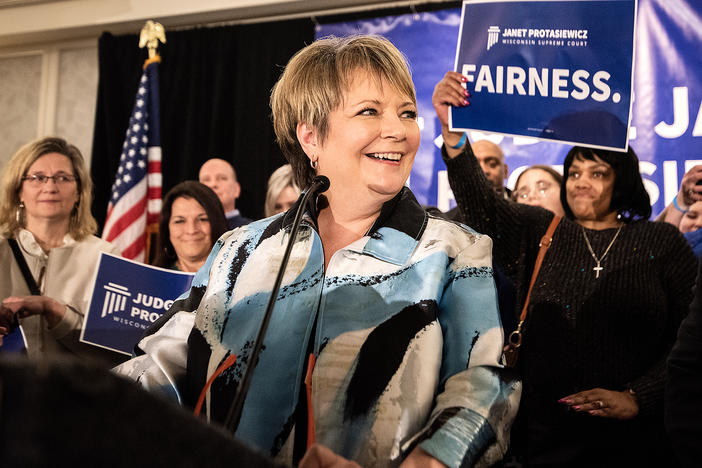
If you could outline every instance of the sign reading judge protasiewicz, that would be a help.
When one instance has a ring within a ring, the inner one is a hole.
[[[451,109],[449,118],[451,130],[476,130],[528,137],[606,149],[627,150],[628,132],[631,111],[636,0],[585,0],[555,1],[468,0],[463,3],[461,24],[455,61],[455,70],[467,76],[466,86],[471,95],[469,106]]]
[[[102,253],[100,259],[90,303],[84,322],[80,340],[84,342],[129,355],[145,330],[163,314],[181,294],[188,290],[194,275],[150,266],[108,254]]]

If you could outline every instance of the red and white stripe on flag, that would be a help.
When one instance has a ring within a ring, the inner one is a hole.
[[[158,60],[150,60],[144,68],[126,134],[119,165],[112,188],[110,200],[102,237],[120,248],[122,254],[125,258],[141,261],[145,261],[146,232],[147,224],[157,223],[161,207],[161,188],[162,184],[159,124]]]

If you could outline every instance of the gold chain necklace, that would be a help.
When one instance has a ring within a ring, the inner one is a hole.
[[[610,242],[602,256],[599,259],[594,252],[588,237],[583,226],[580,226],[589,251],[596,263],[596,265],[593,269],[596,273],[596,279],[598,279],[601,271],[604,269],[601,266],[601,262],[602,262],[620,233],[624,225],[621,225]]]

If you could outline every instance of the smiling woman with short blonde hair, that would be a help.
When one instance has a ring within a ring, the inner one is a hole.
[[[311,442],[308,433],[331,451],[313,447],[310,457],[325,453],[333,460],[351,459],[363,466],[466,466],[495,463],[503,455],[520,390],[500,366],[502,335],[492,274],[490,239],[457,224],[428,216],[405,185],[420,141],[414,88],[403,56],[388,40],[371,35],[321,39],[293,56],[275,88],[271,101],[277,137],[301,187],[307,187],[316,174],[329,178],[330,188],[300,208],[304,213],[251,384],[235,436],[287,464],[297,465]],[[175,303],[162,327],[156,327],[138,346],[147,353],[122,366],[121,371],[147,386],[157,382],[177,382],[186,406],[204,401],[210,421],[223,422],[240,382],[244,365],[252,361],[251,346],[287,244],[295,212],[258,221],[223,236],[194,280],[189,297]],[[207,385],[216,368],[231,365],[231,356],[237,356],[237,362]],[[179,366],[161,365],[180,356]]]
[[[409,69],[403,54],[387,40],[378,36],[355,36],[348,38],[331,37],[316,41],[296,54],[287,65],[283,74],[271,93],[271,105],[274,129],[281,149],[293,168],[296,182],[300,188],[307,188],[315,175],[297,137],[297,127],[300,122],[316,127],[321,141],[325,140],[328,130],[328,117],[333,110],[339,107],[355,71],[360,69],[372,80],[384,79],[416,106],[416,94]]]

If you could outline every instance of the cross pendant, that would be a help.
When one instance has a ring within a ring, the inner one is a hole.
[[[597,262],[597,266],[593,268],[593,272],[594,270],[596,273],[596,279],[598,279],[601,271],[603,270],[603,267],[600,266],[600,262]]]

